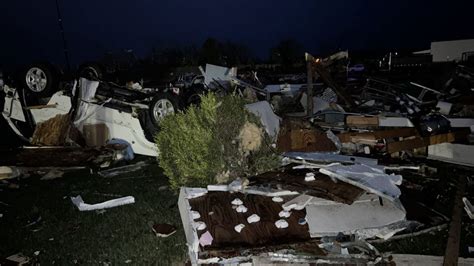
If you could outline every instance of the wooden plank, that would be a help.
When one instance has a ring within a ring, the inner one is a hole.
[[[27,110],[38,109],[51,108],[55,108],[57,106],[56,102],[55,104],[39,105],[33,106],[23,107],[23,109]]]
[[[377,116],[368,117],[362,116],[347,116],[346,120],[346,124],[351,127],[378,127],[379,123],[378,118]]]
[[[309,61],[307,63],[307,116],[309,117],[313,116],[313,74],[312,63],[313,62]]]
[[[338,134],[337,136],[343,143],[348,142],[357,142],[360,140],[379,140],[388,138],[403,137],[413,136],[417,136],[418,134],[417,130],[413,128],[395,128],[397,129],[383,130],[379,130],[368,132],[349,132]]]
[[[345,90],[338,85],[332,78],[330,74],[324,66],[323,67],[320,63],[316,63],[313,59],[313,70],[318,74],[322,81],[334,91],[335,91],[339,98],[342,99],[346,106],[350,107],[355,105],[355,104],[351,96],[345,92]]]
[[[455,198],[451,221],[448,236],[447,245],[444,258],[443,265],[457,265],[458,261],[460,241],[461,227],[461,223],[463,207],[462,196],[463,198],[467,181],[464,176],[460,176],[457,186],[457,190]]]
[[[452,132],[444,134],[440,134],[422,138],[418,137],[412,139],[395,142],[389,143],[387,145],[387,153],[393,153],[398,152],[404,150],[412,150],[416,148],[426,147],[426,146],[443,143],[448,142],[453,142],[456,140],[462,140],[466,139],[467,135],[469,134],[469,130],[459,130],[461,131]]]

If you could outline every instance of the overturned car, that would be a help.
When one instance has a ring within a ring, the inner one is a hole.
[[[200,68],[201,74],[181,75],[168,83],[146,87],[143,82],[128,81],[125,85],[120,85],[113,81],[107,80],[100,75],[96,75],[95,69],[92,65],[87,68],[83,68],[79,77],[67,77],[59,75],[51,66],[40,64],[31,66],[23,72],[20,82],[6,82],[2,86],[2,90],[5,94],[2,114],[8,124],[17,135],[26,142],[37,145],[53,145],[35,142],[35,132],[40,124],[54,118],[58,115],[68,115],[70,122],[82,135],[85,146],[100,146],[112,139],[121,139],[127,141],[132,148],[134,153],[149,156],[157,156],[157,151],[154,144],[154,137],[159,128],[160,120],[164,117],[188,106],[199,102],[199,95],[211,89],[210,83],[225,82],[236,76],[236,69],[207,65],[205,70]],[[214,88],[221,88],[223,84],[217,84]]]

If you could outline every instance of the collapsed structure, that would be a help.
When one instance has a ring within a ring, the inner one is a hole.
[[[90,157],[106,157],[100,152],[86,147],[105,146],[114,151],[106,158],[124,158],[136,154],[156,156],[159,152],[152,141],[158,127],[159,119],[180,109],[172,95],[187,95],[187,102],[195,104],[201,93],[237,94],[249,101],[245,108],[257,116],[282,158],[282,166],[275,170],[201,188],[181,187],[178,203],[192,263],[281,262],[303,262],[374,263],[387,259],[369,243],[447,225],[448,218],[424,204],[410,192],[422,190],[404,179],[401,174],[424,174],[437,170],[425,164],[427,159],[454,164],[460,167],[474,166],[474,134],[473,92],[474,70],[462,64],[468,56],[464,51],[457,63],[447,62],[451,70],[445,82],[432,82],[432,86],[398,72],[404,65],[390,53],[389,71],[377,76],[349,76],[366,69],[362,64],[347,68],[348,52],[340,52],[325,58],[316,58],[306,53],[306,75],[300,73],[280,78],[279,84],[262,82],[256,72],[238,74],[236,69],[206,64],[206,69],[179,84],[173,84],[165,90],[144,88],[136,83],[126,88],[102,81],[93,81],[83,78],[73,83],[72,90],[55,92],[44,105],[28,106],[18,90],[5,85],[6,99],[3,115],[13,129],[27,140],[40,145],[52,145],[51,139],[65,145],[75,138],[75,150],[87,151],[92,154],[73,166],[91,162]],[[33,120],[36,126],[32,139],[26,138],[14,121]],[[472,210],[469,200],[464,198],[466,212]],[[84,145],[79,145],[74,133],[84,138]],[[49,137],[51,127],[57,128],[59,133]],[[459,237],[459,232],[453,229],[452,238]],[[432,45],[431,53],[436,53],[438,45]],[[432,57],[435,62],[443,60]]]

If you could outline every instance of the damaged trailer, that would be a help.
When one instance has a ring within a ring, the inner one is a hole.
[[[396,235],[400,237],[422,228],[425,220],[416,218],[417,214],[422,213],[437,217],[428,208],[416,205],[413,200],[400,201],[401,192],[399,187],[403,178],[399,175],[385,173],[389,168],[377,164],[377,160],[353,157],[361,160],[350,160],[349,156],[337,155],[333,158],[343,161],[345,165],[328,162],[323,153],[289,153],[284,155],[300,163],[291,163],[279,169],[244,179],[238,179],[227,185],[209,185],[205,188],[181,187],[178,204],[187,242],[191,264],[223,264],[267,261],[273,263],[338,263],[361,264],[384,262],[389,262],[390,258],[378,252],[369,242],[379,239],[384,241]],[[436,229],[447,220],[441,216],[436,224],[425,224]],[[405,208],[404,204],[408,204],[409,213]]]

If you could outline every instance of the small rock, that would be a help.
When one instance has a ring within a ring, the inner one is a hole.
[[[124,263],[128,264],[132,262],[133,261],[129,259],[124,262]]]
[[[40,251],[35,251],[34,254],[36,256],[38,256],[40,253]]]
[[[51,241],[54,241],[54,238],[50,238],[47,240]]]
[[[163,191],[168,189],[168,186],[164,185],[162,187],[161,185],[158,189],[158,191]]]

